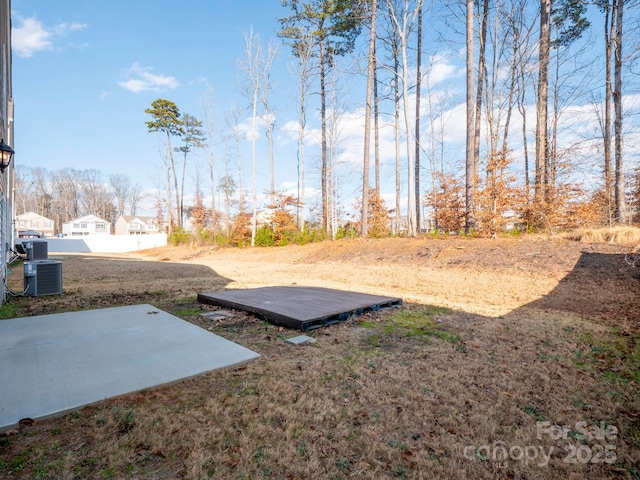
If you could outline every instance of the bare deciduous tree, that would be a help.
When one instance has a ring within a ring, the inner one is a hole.
[[[117,207],[117,211],[118,215],[125,215],[127,202],[130,202],[132,191],[131,183],[129,177],[123,174],[114,174],[109,176],[109,182],[115,196]]]
[[[203,101],[204,121],[209,140],[208,145],[208,153],[207,160],[209,180],[211,200],[211,214],[212,218],[217,218],[216,203],[216,177],[215,154],[215,143],[214,139],[216,132],[216,124],[213,105],[213,88],[207,83]],[[214,221],[213,227],[215,230],[216,226]]]
[[[476,182],[477,176],[474,150],[475,146],[476,131],[475,126],[475,104],[473,95],[473,91],[475,82],[474,77],[474,21],[473,10],[474,4],[473,0],[466,0],[466,169],[465,193],[466,213],[465,230],[468,232],[475,227],[475,208]]]
[[[355,44],[355,40],[360,32],[362,17],[360,0],[343,0],[338,2],[331,0],[313,0],[306,2],[298,0],[281,0],[282,5],[291,9],[291,15],[280,19],[282,28],[278,35],[286,40],[292,45],[294,56],[300,52],[298,45],[301,40],[309,43],[319,63],[321,132],[321,148],[322,228],[327,232],[329,225],[328,205],[329,197],[328,171],[327,102],[326,80],[337,58],[351,52]]]
[[[272,80],[271,75],[272,66],[279,49],[277,44],[273,40],[269,42],[266,54],[259,59],[260,61],[258,68],[260,102],[263,111],[259,113],[260,118],[264,121],[266,129],[266,133],[269,145],[270,194],[270,202],[274,203],[275,187],[274,142],[274,131],[276,118],[273,106],[270,101],[270,93],[275,87]]]
[[[298,107],[298,197],[299,201],[296,205],[297,211],[297,225],[300,230],[304,230],[305,218],[305,200],[306,196],[305,185],[305,152],[306,120],[308,104],[308,98],[311,87],[310,83],[312,78],[313,69],[312,58],[312,46],[309,38],[301,38],[296,45],[297,53],[294,55],[297,60],[296,66],[293,70],[297,81],[297,95],[295,100]]]
[[[141,185],[136,183],[131,187],[129,205],[130,206],[129,213],[131,215],[137,215],[137,212],[140,201],[143,199],[143,190]]]
[[[623,15],[625,3],[624,0],[617,0],[617,6],[615,13],[614,53],[614,86],[613,99],[615,115],[614,126],[615,183],[614,193],[615,195],[615,217],[618,222],[622,223],[626,223],[627,219],[627,214],[626,210],[623,148],[623,105],[622,76],[623,54]]]
[[[415,177],[414,134],[413,130],[414,126],[411,116],[411,110],[409,102],[409,92],[410,88],[409,81],[410,68],[409,55],[409,44],[411,35],[414,28],[417,16],[423,2],[419,0],[414,4],[408,0],[404,0],[403,4],[399,5],[391,0],[386,0],[389,17],[394,24],[400,41],[399,45],[400,59],[402,65],[400,78],[402,87],[403,114],[405,130],[406,152],[408,171],[407,226],[407,235],[415,237],[417,233],[416,216]]]
[[[361,212],[361,236],[368,237],[369,199],[368,200],[370,188],[369,181],[370,159],[371,110],[372,94],[374,78],[375,62],[376,64],[375,54],[376,20],[377,0],[370,1],[370,27],[369,50],[367,79],[367,83],[365,105],[365,122],[363,158],[363,172]]]
[[[205,141],[205,135],[202,126],[202,122],[192,115],[185,113],[182,118],[182,145],[176,148],[176,151],[182,153],[183,157],[182,165],[182,169],[180,181],[180,188],[178,200],[178,208],[179,226],[183,225],[185,185],[187,158],[194,148],[202,149],[206,146]]]
[[[263,59],[262,45],[257,34],[255,34],[251,26],[243,35],[245,42],[245,56],[240,66],[246,75],[246,83],[243,88],[243,93],[249,102],[251,110],[251,140],[252,162],[252,187],[253,212],[251,220],[251,246],[255,246],[255,238],[257,227],[257,172],[256,143],[257,129],[258,103],[261,92],[261,71],[260,66]]]

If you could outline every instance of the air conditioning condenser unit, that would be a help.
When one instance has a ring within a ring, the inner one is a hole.
[[[62,262],[53,260],[39,260],[24,263],[24,295],[38,296],[58,294],[62,294]]]
[[[36,241],[24,241],[21,243],[16,243],[16,250],[18,253],[26,256],[26,261],[43,260],[48,259],[48,242],[45,240],[40,240]]]

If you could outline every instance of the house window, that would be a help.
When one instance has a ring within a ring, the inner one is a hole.
[[[19,226],[21,227],[25,227],[26,226],[26,222],[24,220],[20,220],[19,222]]]
[[[78,223],[74,223],[73,226],[73,228],[80,228],[80,224]]]
[[[32,220],[31,223],[31,227],[33,228],[37,228],[38,226],[38,221],[36,220]]]
[[[50,221],[44,221],[44,228],[51,228],[51,226],[52,226]]]
[[[98,223],[95,225],[96,231],[105,231],[106,229],[106,224],[102,223]]]
[[[85,229],[87,228],[87,223],[82,223],[80,227],[80,228]]]

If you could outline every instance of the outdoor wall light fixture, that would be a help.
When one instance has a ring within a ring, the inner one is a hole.
[[[12,148],[5,144],[3,138],[0,141],[0,173],[4,173],[5,169],[9,166],[15,152]]]

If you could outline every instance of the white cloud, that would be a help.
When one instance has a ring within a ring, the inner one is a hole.
[[[238,133],[247,141],[251,141],[254,136],[258,140],[264,138],[263,133],[266,129],[266,123],[264,118],[260,117],[256,117],[256,124],[255,135],[254,135],[253,124],[253,120],[251,116],[246,116],[244,120],[238,123],[237,126]],[[275,116],[272,115],[274,125],[276,121]]]
[[[125,80],[117,82],[120,86],[134,93],[138,93],[144,91],[157,91],[172,90],[176,88],[180,85],[179,81],[173,76],[158,75],[151,73],[152,67],[143,67],[137,62],[123,72]]]
[[[282,134],[280,138],[282,145],[296,144],[299,140],[299,122],[291,120],[286,122],[279,128],[279,132]],[[321,144],[321,130],[318,128],[314,128],[307,125],[305,129],[305,138],[304,142],[306,147],[317,146]]]
[[[12,29],[12,49],[19,56],[25,58],[32,57],[36,52],[53,49],[53,42],[55,38],[65,36],[67,33],[80,31],[86,29],[87,25],[76,22],[70,23],[60,23],[49,28],[45,27],[42,22],[33,17],[27,18],[23,18],[18,15],[14,15],[16,24]],[[89,44],[83,43],[81,48],[85,48]]]
[[[64,35],[69,32],[81,31],[87,28],[86,24],[76,22],[68,23],[64,22],[54,26],[52,30],[57,35]]]
[[[52,48],[51,38],[53,34],[45,29],[41,22],[34,18],[28,18],[24,19],[17,17],[18,25],[12,28],[12,49],[21,57],[28,58],[33,56],[35,52],[43,50],[48,50]]]
[[[430,64],[427,69],[427,74],[428,76],[427,81],[431,87],[435,86],[443,82],[446,82],[459,77],[464,73],[460,68],[452,63],[449,55],[440,54],[442,55],[433,55],[430,60]]]
[[[299,187],[297,180],[289,180],[281,182],[277,188],[277,190],[289,195],[297,196]]]
[[[104,101],[107,98],[113,94],[113,92],[111,91],[104,91],[100,93],[99,99],[100,101]]]

